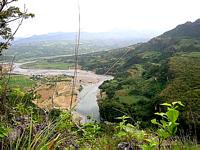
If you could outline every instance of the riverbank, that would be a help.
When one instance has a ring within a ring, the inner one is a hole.
[[[39,106],[39,107],[47,109],[48,108],[54,107],[62,109],[68,109],[70,105],[71,97],[72,75],[73,77],[74,71],[75,70],[68,70],[46,69],[27,69],[21,68],[22,63],[16,63],[13,68],[14,68],[12,72],[10,73],[17,74],[27,75],[29,76],[43,78],[43,81],[40,83],[40,87],[38,87],[38,93],[43,96],[38,100],[34,102]],[[111,79],[112,77],[110,76],[98,75],[93,72],[89,71],[82,70],[78,70],[77,73],[77,79],[73,102],[73,106],[75,107],[76,113],[77,113],[85,120],[82,122],[85,122],[88,115],[89,115],[96,120],[99,120],[100,116],[99,115],[99,110],[97,102],[97,95],[99,91],[98,87],[105,81]],[[50,81],[57,81],[56,84],[52,82]],[[46,80],[46,82],[42,82],[45,80]]]

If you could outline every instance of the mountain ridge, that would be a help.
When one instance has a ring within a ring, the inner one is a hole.
[[[110,73],[115,76],[115,79],[104,83],[100,88],[103,96],[99,99],[100,112],[102,120],[113,121],[118,121],[114,118],[127,114],[136,120],[148,123],[154,116],[155,112],[161,109],[160,103],[167,102],[182,101],[185,105],[184,109],[181,112],[181,123],[183,128],[186,129],[190,126],[200,126],[199,118],[200,114],[199,110],[200,108],[200,89],[200,39],[199,41],[200,33],[200,19],[190,23],[188,22],[183,24],[152,39],[145,43],[142,43],[136,46],[134,45],[122,48],[118,51],[118,55],[110,53],[110,59],[107,55],[107,60],[95,60],[98,62],[106,62],[103,67],[98,64],[96,65],[100,67],[95,69],[99,72],[104,72],[101,70],[106,70],[111,66],[105,64],[112,64],[109,59],[114,60],[118,60],[112,57],[116,56],[119,57],[129,49],[130,50],[124,58],[119,61],[115,67]],[[191,132],[200,131],[199,127],[191,129]],[[191,110],[195,118],[192,122],[190,112]],[[91,67],[95,68],[95,65]],[[147,124],[143,124],[145,127]]]
[[[168,31],[161,35],[162,36],[177,38],[184,38],[182,37],[189,38],[200,38],[199,31],[200,33],[200,19],[195,20],[197,21],[191,22],[189,21],[183,24],[176,26],[177,27],[173,29],[169,31]]]
[[[42,35],[38,35],[32,36],[28,38],[21,38],[15,41],[14,41],[13,45],[9,48],[9,50],[4,52],[4,55],[11,56],[15,55],[16,56],[16,60],[19,61],[25,59],[29,59],[49,56],[64,55],[73,55],[74,53],[74,48],[76,36],[77,33],[73,32],[69,33],[65,33],[59,32],[61,33],[54,33]],[[129,33],[129,35],[124,35],[120,33],[93,33],[83,32],[82,34],[81,32],[80,54],[107,50],[115,48],[123,47],[129,45],[133,43],[143,42],[148,40],[149,39],[143,38],[132,38],[136,36]]]
[[[131,39],[135,40],[146,39],[146,40],[151,38],[154,34],[150,33],[148,33],[146,34],[134,31],[124,31],[119,32],[81,32],[81,40],[101,40],[105,39],[116,40]],[[53,32],[55,33],[51,33],[39,35],[34,35],[29,37],[16,39],[14,42],[14,44],[25,43],[37,42],[46,41],[52,41],[71,40],[75,40],[76,38],[77,32]]]

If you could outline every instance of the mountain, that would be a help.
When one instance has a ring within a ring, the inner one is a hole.
[[[134,31],[123,31],[119,32],[81,32],[81,40],[85,41],[86,40],[124,40],[128,39],[137,40],[145,39],[146,40],[151,38],[151,37],[155,35],[151,33],[145,34],[146,33],[141,33]],[[36,42],[57,41],[66,41],[66,40],[70,41],[74,41],[76,39],[77,33],[75,32],[54,32],[56,33],[52,33],[41,35],[35,35],[30,37],[17,39],[14,43],[15,44],[20,44],[24,43],[24,44]]]
[[[179,25],[174,29],[164,33],[162,36],[163,37],[179,38],[194,38],[199,39],[200,37],[199,33],[200,31],[200,19],[199,19],[194,22],[187,22],[183,24]]]
[[[166,32],[163,34],[152,39],[148,42],[144,44],[137,48],[144,50],[142,51],[152,49],[158,51],[172,52],[173,54],[173,51],[184,51],[188,52],[188,50],[199,50],[200,36],[200,19],[199,19],[194,22],[187,22],[183,24],[179,25],[175,28],[171,30]]]
[[[110,62],[110,57],[114,56],[112,59],[112,61],[116,58],[117,59],[127,51],[129,51],[122,59],[121,63],[116,66],[114,71],[111,70],[110,74],[116,74],[115,69],[119,72],[123,72],[128,70],[133,65],[140,62],[145,63],[149,61],[154,63],[158,63],[161,61],[167,60],[170,57],[179,53],[199,52],[200,50],[200,42],[199,38],[200,34],[200,21],[199,19],[194,22],[186,22],[185,24],[179,25],[175,28],[162,34],[162,35],[153,38],[147,42],[143,43],[140,43],[136,45],[131,45],[127,47],[116,49],[109,51],[106,55],[97,53],[91,55],[98,55],[99,59],[103,59],[105,58],[104,62],[105,62],[103,70],[106,68],[109,68],[109,66],[112,62]],[[93,66],[91,65],[90,64],[91,68],[96,68],[97,72],[101,73],[101,68],[94,66],[99,64],[94,64]]]
[[[73,32],[65,33],[59,32],[61,33],[53,33],[42,35],[37,35],[26,38],[22,38],[16,39],[10,49],[3,54],[8,56],[12,55],[16,56],[16,60],[31,59],[36,59],[40,57],[51,57],[61,55],[73,55],[74,53],[75,42],[76,36],[77,33]],[[80,54],[87,53],[102,51],[126,46],[135,43],[147,41],[150,37],[149,36],[145,37],[138,33],[134,32],[128,32],[130,33],[122,32],[117,32],[109,33],[105,32],[99,33],[95,33],[81,32]]]
[[[87,65],[83,62],[83,67],[96,70],[99,73],[104,73],[118,60],[119,60],[109,73],[115,76],[115,79],[104,83],[101,87],[101,97],[99,101],[100,113],[103,120],[118,121],[114,119],[125,114],[131,116],[136,121],[142,121],[146,123],[156,116],[153,114],[163,108],[159,104],[166,102],[182,101],[185,105],[185,107],[181,109],[181,126],[185,129],[192,127],[191,132],[195,130],[200,131],[200,110],[200,42],[200,20],[196,20],[195,22],[186,22],[185,24],[179,25],[176,28],[169,31],[148,41],[148,42],[130,46],[108,52],[107,55],[100,53],[93,54],[94,61],[88,58],[87,62],[93,62],[92,65]],[[148,124],[143,123],[143,126],[147,126]]]

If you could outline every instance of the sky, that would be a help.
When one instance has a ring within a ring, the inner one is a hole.
[[[81,23],[81,31],[90,32],[111,32],[124,31],[151,32],[161,33],[165,31],[169,30],[175,27],[179,24],[184,23],[188,21],[194,21],[200,17],[200,0],[79,0],[80,5]],[[45,34],[55,32],[76,32],[78,29],[78,0],[19,0],[16,5],[23,8],[24,4],[29,11],[35,14],[35,18],[26,20],[18,32],[16,36],[19,37],[25,37],[33,35]]]

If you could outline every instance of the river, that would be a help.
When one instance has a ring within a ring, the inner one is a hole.
[[[83,89],[81,91],[78,95],[78,102],[75,108],[76,112],[77,113],[83,118],[82,122],[86,122],[88,121],[87,118],[88,115],[92,117],[94,119],[98,121],[100,120],[99,107],[97,103],[97,95],[99,92],[99,88],[98,88],[104,81],[109,80],[113,78],[112,76],[102,75],[98,75],[93,72],[89,71],[82,70],[78,70],[78,74],[77,75],[79,79],[86,79],[89,81],[91,81],[91,83],[84,84],[82,85]],[[51,75],[62,75],[64,74],[69,76],[73,76],[74,70],[59,70],[49,69],[51,70],[45,69],[24,69],[20,67],[20,66],[25,63],[15,63],[13,69],[12,73],[16,74],[29,75],[29,76],[34,75],[42,75],[46,76]]]
[[[96,121],[100,121],[99,107],[97,103],[97,95],[99,92],[99,88],[98,88],[104,81],[112,79],[112,77],[110,76],[105,76],[103,79],[98,82],[94,84],[90,84],[85,86],[84,85],[82,90],[78,96],[79,97],[79,101],[76,107],[76,111],[80,114],[86,117],[83,117],[83,122],[87,122],[88,120],[86,116],[91,116],[91,118],[95,119]]]

